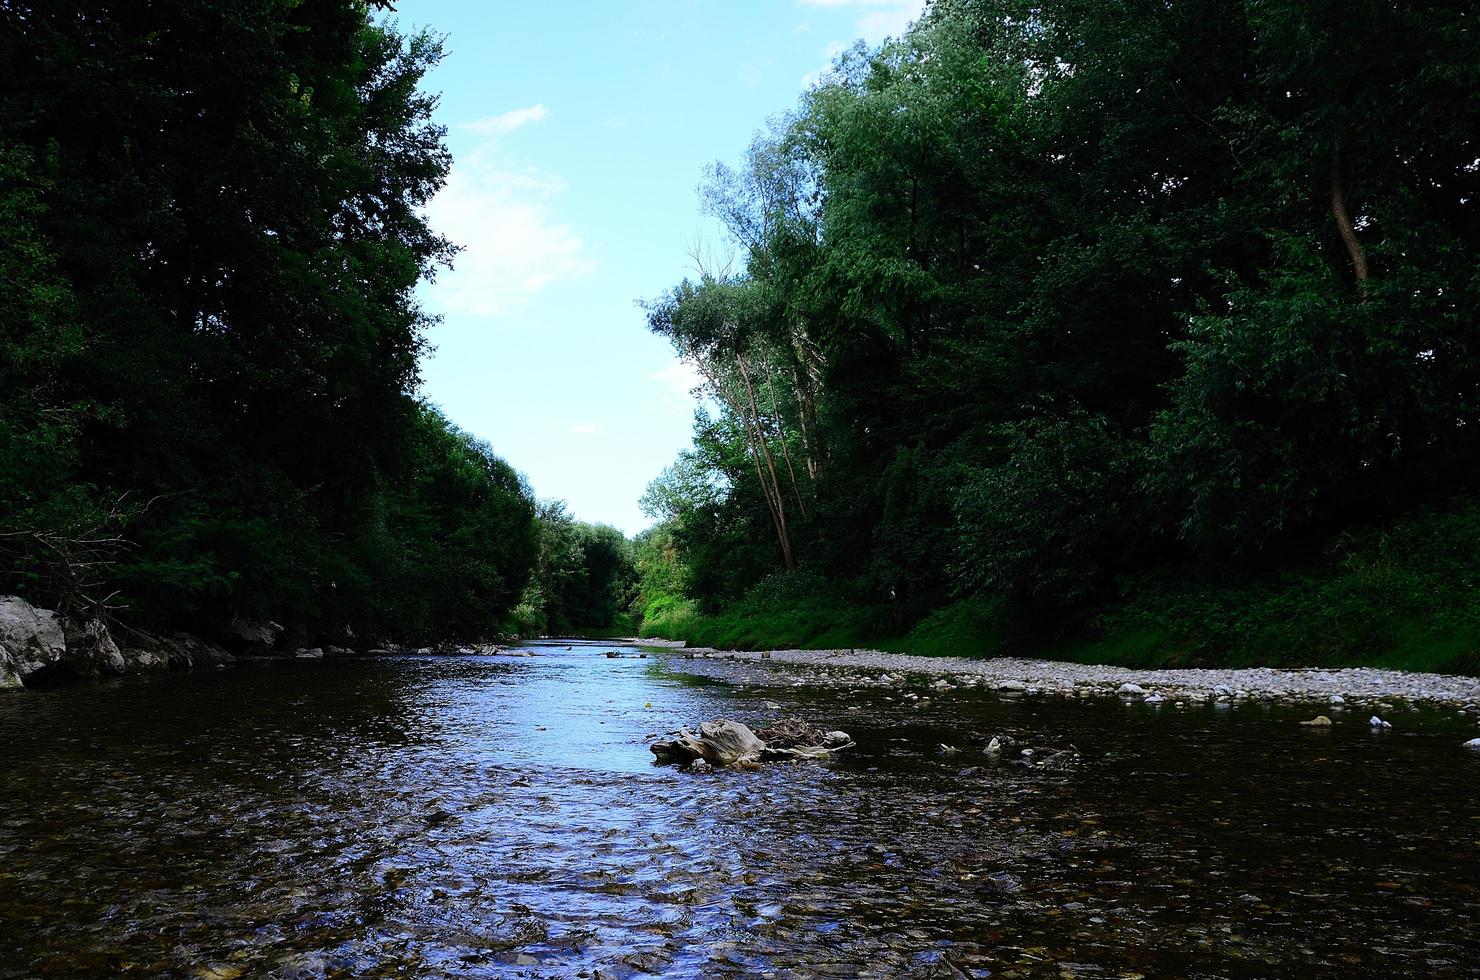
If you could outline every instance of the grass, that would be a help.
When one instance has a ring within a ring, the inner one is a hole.
[[[978,599],[964,600],[934,612],[905,631],[888,629],[887,609],[851,603],[813,580],[770,581],[719,615],[700,614],[691,603],[670,598],[649,606],[640,634],[729,649],[864,647],[924,655],[989,656],[1012,654],[1133,667],[1200,666],[1371,666],[1452,673],[1480,674],[1480,504],[1466,502],[1449,510],[1416,514],[1391,525],[1341,537],[1328,551],[1305,563],[1257,576],[1199,575],[1188,569],[1162,569],[1124,581],[1120,599],[1103,607],[1080,634],[1071,638],[1023,637],[1003,616],[1000,604]]]

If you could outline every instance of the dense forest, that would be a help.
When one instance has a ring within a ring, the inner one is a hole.
[[[422,206],[441,185],[451,163],[421,80],[442,55],[438,37],[401,33],[380,14],[389,4],[82,0],[77,3],[0,3],[0,484],[0,591],[17,593],[76,617],[117,616],[139,624],[211,631],[232,618],[273,618],[308,637],[423,639],[489,635],[507,627],[518,603],[531,628],[589,626],[625,599],[588,584],[588,563],[604,574],[614,542],[537,503],[517,472],[416,395],[428,316],[416,304],[412,287],[451,260],[456,249],[426,224]]]
[[[1480,433],[1480,39],[1467,5],[1373,0],[1193,0],[1177,4],[1072,0],[936,0],[907,36],[872,51],[855,48],[787,114],[760,132],[739,167],[717,166],[702,187],[703,205],[729,230],[733,262],[696,255],[696,275],[647,305],[651,327],[700,371],[704,400],[690,448],[651,486],[644,505],[661,523],[637,542],[644,632],[738,645],[889,643],[972,652],[1057,649],[1061,654],[1148,662],[1385,660],[1445,667],[1480,665],[1480,508],[1474,501]]]
[[[1139,662],[1371,660],[1453,668],[1480,665],[1479,345],[1475,321],[1480,292],[1480,52],[1467,11],[1456,5],[1204,0],[1178,4],[935,0],[904,38],[847,52],[790,113],[770,121],[737,166],[716,165],[702,186],[702,204],[728,231],[730,248],[696,252],[694,276],[645,304],[649,323],[702,378],[693,444],[651,486],[642,503],[657,525],[636,539],[575,519],[419,394],[418,364],[432,320],[414,296],[458,251],[424,217],[451,164],[424,77],[443,55],[437,35],[399,30],[383,2],[0,3],[0,588],[81,618],[211,631],[234,619],[276,619],[298,637],[433,639],[624,630],[728,644],[877,645],[960,652],[1040,651]]]

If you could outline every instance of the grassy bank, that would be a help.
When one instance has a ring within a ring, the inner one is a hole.
[[[1420,513],[1387,527],[1343,536],[1305,566],[1237,577],[1171,568],[1123,582],[1120,598],[1098,610],[1073,637],[1045,636],[1015,627],[1000,604],[978,599],[960,601],[905,627],[893,625],[887,608],[851,602],[805,581],[765,583],[721,614],[700,614],[691,603],[668,598],[649,605],[640,635],[688,641],[692,645],[742,649],[866,647],[925,655],[991,656],[1024,655],[1135,667],[1202,666],[1375,666],[1480,675],[1480,505],[1469,502],[1447,511]]]

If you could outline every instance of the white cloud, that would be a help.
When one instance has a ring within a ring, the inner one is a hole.
[[[576,231],[553,216],[551,203],[565,187],[561,179],[552,175],[507,169],[496,162],[488,145],[456,161],[444,189],[430,202],[427,211],[432,226],[462,248],[451,271],[444,271],[428,289],[433,304],[443,312],[498,316],[514,312],[550,285],[589,274],[595,267]]]
[[[695,398],[694,391],[703,384],[703,379],[698,370],[690,363],[675,358],[672,362],[660,370],[650,375],[650,379],[673,400],[680,401],[686,406],[693,405]]]
[[[496,115],[485,117],[462,124],[457,128],[483,135],[502,135],[542,120],[548,116],[548,110],[542,102],[532,106],[512,110]]]
[[[800,83],[802,88],[809,89],[818,83],[831,69],[833,63],[838,56],[848,49],[849,45],[844,42],[835,40],[830,42],[821,49],[821,53],[826,62],[823,66],[802,76]]]
[[[797,0],[801,6],[842,10],[853,10],[859,13],[855,27],[859,36],[871,45],[879,43],[886,37],[901,35],[912,21],[918,18],[924,9],[925,0]]]

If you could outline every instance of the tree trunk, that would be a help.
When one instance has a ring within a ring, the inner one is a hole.
[[[790,483],[802,517],[807,518],[806,506],[799,488],[790,456],[788,441],[784,426],[784,419],[778,405],[778,398],[776,392],[774,372],[769,358],[762,348],[762,362],[766,372],[768,388],[770,393],[772,414],[781,420],[782,427],[781,438],[781,445],[784,463],[788,472]]]
[[[1351,220],[1346,202],[1344,176],[1344,164],[1342,150],[1342,129],[1338,124],[1333,144],[1330,178],[1331,210],[1343,242],[1351,260],[1359,292],[1366,293],[1369,273],[1365,252]]]
[[[770,491],[774,498],[780,540],[784,563],[788,573],[796,568],[785,515],[784,501],[779,488],[779,479],[761,423],[754,387],[742,356],[736,353],[736,363],[747,392],[750,410],[750,421],[770,476]]]

